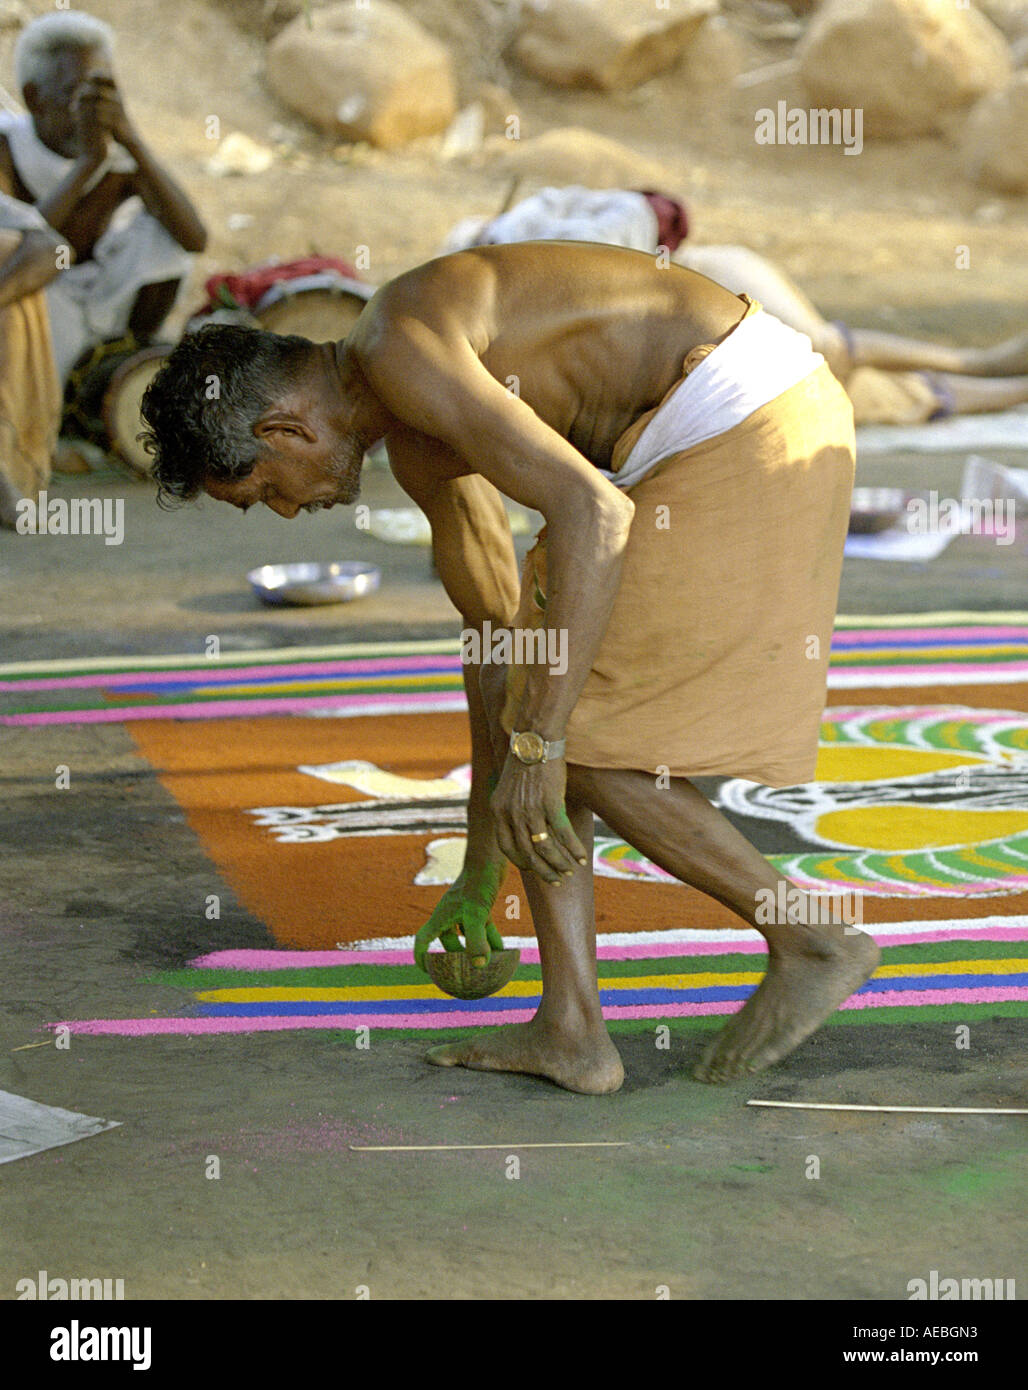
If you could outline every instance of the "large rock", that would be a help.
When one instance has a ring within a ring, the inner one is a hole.
[[[520,27],[512,48],[518,61],[537,77],[560,86],[592,88],[603,90],[630,89],[675,65],[705,17],[717,9],[717,0],[667,0],[666,7],[657,5],[654,0],[525,0]]]
[[[578,185],[600,189],[612,188],[668,190],[675,181],[663,165],[638,153],[627,146],[583,128],[561,126],[534,138],[513,140],[498,136],[486,140],[480,160],[491,169],[516,176],[524,181],[550,185]]]
[[[976,8],[959,8],[950,0],[828,0],[815,16],[797,50],[801,78],[816,106],[862,109],[865,135],[894,136],[925,134],[937,129],[942,116],[1004,86],[1011,74],[1011,61],[1005,38]]]
[[[456,85],[451,60],[446,49],[390,0],[376,0],[366,9],[350,2],[312,11],[311,24],[302,16],[290,23],[268,47],[267,78],[278,98],[313,124],[337,138],[367,142],[382,148],[394,148],[419,137],[439,133],[447,128],[457,111]]]
[[[1028,35],[1028,0],[974,0],[976,6],[1012,43]]]
[[[1014,193],[1028,192],[1028,72],[1017,73],[1005,88],[982,99],[971,112],[964,133],[965,166],[970,177],[979,183],[1001,192]]]

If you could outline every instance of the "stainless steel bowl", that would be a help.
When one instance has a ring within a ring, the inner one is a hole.
[[[261,602],[271,605],[315,605],[345,602],[370,594],[379,588],[382,573],[377,566],[358,562],[335,562],[327,564],[305,563],[265,565],[248,573],[247,578]]]
[[[897,526],[906,514],[910,494],[899,488],[860,488],[853,489],[848,530],[852,534],[872,534]]]

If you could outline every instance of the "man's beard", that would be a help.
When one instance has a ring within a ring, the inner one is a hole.
[[[310,512],[319,510],[338,503],[349,505],[355,502],[360,494],[360,478],[365,452],[363,445],[355,440],[340,446],[331,456],[326,469],[329,478],[336,483],[336,492],[332,497],[308,505],[303,509]]]

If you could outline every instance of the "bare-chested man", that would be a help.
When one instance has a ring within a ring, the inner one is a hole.
[[[565,672],[538,661],[508,672],[489,664],[464,666],[474,760],[465,868],[418,937],[419,961],[434,937],[480,961],[501,943],[488,915],[508,858],[521,869],[540,949],[544,995],[533,1020],[430,1050],[433,1063],[541,1074],[572,1090],[603,1094],[622,1085],[623,1064],[603,1022],[597,987],[591,854],[594,814],[667,871],[727,905],[768,939],[768,969],[761,986],[719,1034],[695,1072],[702,1080],[723,1081],[762,1069],[790,1052],[872,973],[879,955],[871,938],[843,927],[763,922],[757,904],[778,890],[777,873],[687,779],[718,772],[784,786],[812,779],[853,472],[852,413],[842,389],[807,339],[702,276],[633,251],[573,243],[531,243],[466,250],[404,274],[377,292],[348,340],[332,345],[219,326],[184,340],[149,389],[143,406],[164,498],[207,494],[243,509],[260,502],[284,516],[356,500],[364,451],[384,437],[395,477],[430,518],[437,570],[467,629],[505,626],[567,633]],[[520,582],[499,492],[544,515],[547,525]]]

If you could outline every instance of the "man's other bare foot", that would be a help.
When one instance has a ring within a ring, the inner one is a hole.
[[[872,938],[861,932],[834,940],[817,941],[802,949],[770,955],[766,976],[755,993],[719,1033],[693,1072],[697,1080],[723,1082],[762,1070],[788,1055],[875,971],[881,953]]]
[[[620,1056],[601,1021],[596,1026],[562,1027],[539,1022],[538,1017],[527,1023],[497,1027],[462,1041],[436,1046],[426,1054],[426,1060],[438,1066],[463,1066],[471,1069],[516,1072],[544,1076],[566,1089],[584,1094],[604,1094],[617,1091],[623,1083],[624,1071]]]

